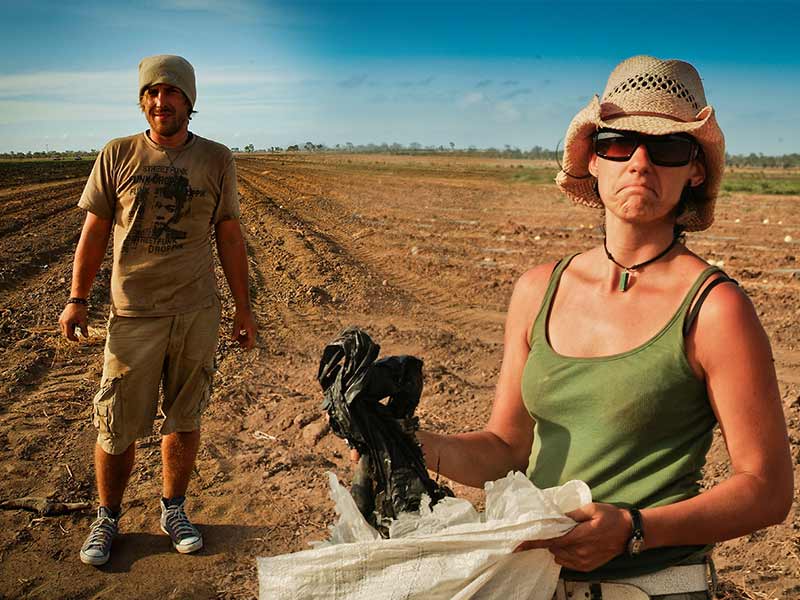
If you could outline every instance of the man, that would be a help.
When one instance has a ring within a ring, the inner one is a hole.
[[[233,155],[226,147],[189,132],[188,127],[196,100],[194,68],[181,56],[161,55],[144,58],[139,65],[139,105],[150,126],[146,132],[109,142],[98,157],[78,205],[87,212],[75,257],[70,298],[59,320],[61,331],[70,341],[77,341],[76,327],[87,336],[87,301],[93,280],[105,254],[112,227],[114,234],[111,303],[101,388],[94,398],[94,424],[99,431],[94,453],[100,508],[79,556],[85,564],[101,565],[108,561],[119,518],[123,494],[134,463],[136,439],[151,434],[161,387],[163,488],[161,526],[179,553],[191,553],[203,547],[202,536],[184,512],[185,495],[199,444],[201,415],[209,400],[220,314],[210,239],[212,226],[220,259],[235,305],[233,336],[246,350],[254,346],[256,325],[250,308],[246,251],[239,223],[239,207]]]

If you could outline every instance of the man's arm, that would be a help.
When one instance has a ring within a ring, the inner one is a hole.
[[[223,270],[235,303],[235,313],[231,340],[237,340],[243,348],[250,349],[254,347],[257,327],[252,312],[250,304],[248,276],[248,266],[246,249],[238,219],[227,219],[215,224],[215,233],[217,248]]]
[[[104,257],[110,236],[112,221],[101,218],[88,211],[86,217],[76,251],[74,262],[70,296],[87,299],[93,282]],[[59,324],[62,334],[71,341],[78,341],[75,331],[76,327],[80,327],[84,337],[88,337],[88,307],[84,305],[71,303],[66,305],[59,318]]]

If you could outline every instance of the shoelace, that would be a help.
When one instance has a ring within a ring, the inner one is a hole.
[[[102,548],[107,545],[116,532],[116,522],[112,519],[108,517],[99,517],[91,524],[91,532],[86,544],[86,548],[98,547]]]
[[[166,513],[166,519],[167,529],[180,540],[189,537],[199,535],[196,529],[191,523],[185,514],[183,509],[183,505],[174,506],[168,507]]]

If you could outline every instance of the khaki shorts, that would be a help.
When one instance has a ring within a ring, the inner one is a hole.
[[[199,430],[202,414],[210,398],[220,318],[220,305],[215,296],[209,306],[193,312],[163,317],[124,317],[111,314],[108,323],[103,372],[99,392],[95,395],[93,423],[98,430],[97,444],[108,454],[121,454],[138,438],[151,435],[158,408],[159,388],[164,392],[160,410],[165,419],[160,430],[161,435]]]

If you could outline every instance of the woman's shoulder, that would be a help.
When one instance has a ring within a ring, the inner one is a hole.
[[[530,337],[530,331],[535,317],[545,297],[551,277],[559,261],[553,261],[537,265],[527,270],[519,276],[515,284],[509,305],[506,321],[506,335],[517,336],[521,343],[527,343]]]
[[[753,325],[760,325],[753,305],[749,298],[736,281],[731,278],[719,267],[693,254],[686,267],[691,280],[696,280],[714,266],[720,270],[713,271],[701,282],[691,303],[693,309],[698,302],[702,303],[698,310],[696,332],[719,332],[720,328],[728,328],[732,323],[741,324],[749,323]]]
[[[560,261],[552,261],[537,265],[525,271],[518,279],[515,285],[514,294],[518,295],[543,297],[548,286],[552,275]]]

